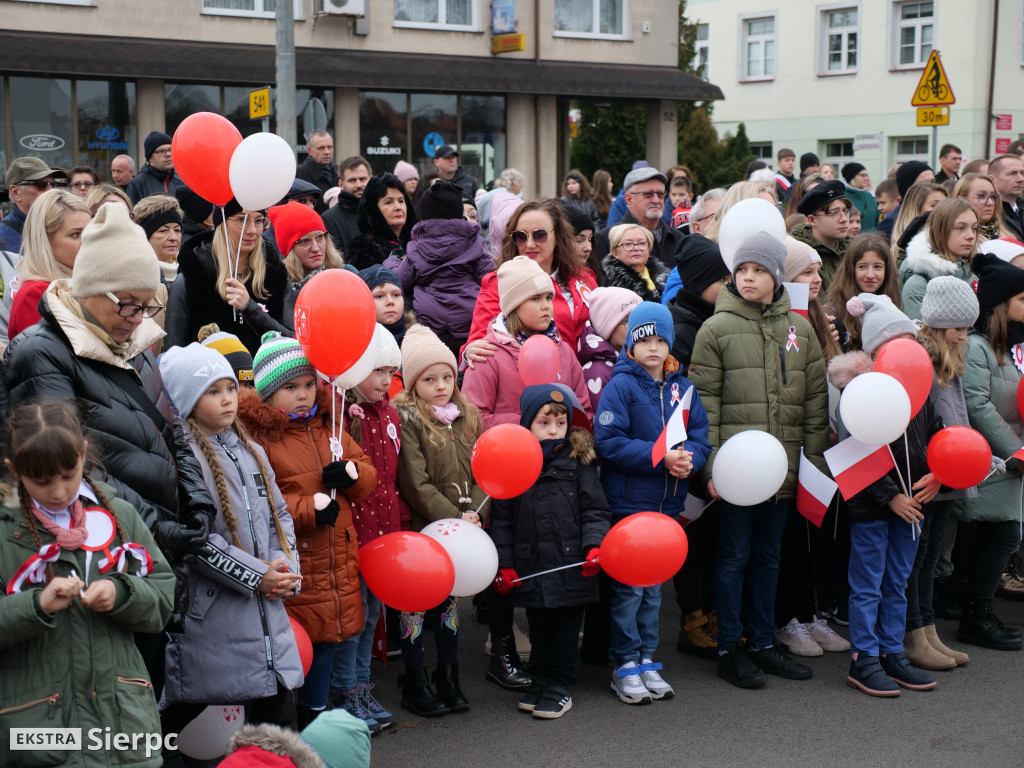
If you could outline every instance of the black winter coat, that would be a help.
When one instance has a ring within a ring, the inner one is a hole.
[[[175,195],[177,189],[182,183],[172,171],[168,172],[157,170],[147,162],[131,180],[126,189],[126,193],[134,204],[145,197],[157,194]]]
[[[347,254],[348,243],[360,234],[357,222],[357,213],[359,198],[348,192],[341,191],[336,205],[328,209],[322,216],[322,220],[336,247],[343,254]]]
[[[672,356],[678,361],[682,370],[687,370],[690,364],[696,335],[703,323],[714,314],[715,305],[706,301],[699,295],[682,287],[667,304],[673,319],[675,338],[671,351]]]
[[[661,297],[670,269],[652,254],[648,259],[646,266],[651,279],[655,285],[655,290],[651,291],[641,276],[630,267],[617,259],[612,254],[608,254],[600,262],[601,269],[604,275],[602,286],[626,288],[635,292],[645,301],[661,303]]]
[[[326,193],[329,189],[338,185],[338,170],[336,164],[332,162],[325,166],[315,162],[311,157],[307,157],[303,162],[297,166],[295,177],[313,184],[319,188],[322,193]],[[315,207],[316,213],[323,214],[328,208],[321,197],[317,202]]]
[[[230,305],[222,299],[216,288],[217,270],[212,250],[213,235],[224,237],[220,231],[214,230],[200,235],[187,242],[180,252],[178,276],[170,286],[165,329],[167,333],[164,347],[185,346],[196,340],[200,328],[210,323],[217,323],[222,330],[237,335],[253,357],[259,348],[261,337],[268,331],[277,331],[292,337],[294,306],[297,293],[280,258],[275,255],[272,246],[264,239],[264,256],[266,263],[265,289],[271,295],[265,300],[257,300],[253,294],[251,274],[243,283],[250,295],[249,303],[240,313],[242,323],[238,321]]]
[[[151,531],[158,520],[186,521],[194,512],[203,512],[213,519],[217,514],[199,466],[180,428],[172,416],[155,358],[148,348],[128,360],[131,371],[89,356],[89,331],[66,321],[71,311],[62,305],[51,287],[38,304],[42,319],[17,337],[9,346],[3,360],[2,381],[7,397],[0,397],[4,417],[9,418],[10,410],[24,403],[48,400],[75,400],[91,444],[97,447],[110,484],[120,493],[125,487],[156,509],[138,510]],[[158,424],[127,390],[132,386],[140,388],[137,394],[149,400],[162,418]]]
[[[514,568],[520,576],[564,565],[581,562],[592,547],[598,547],[609,529],[611,513],[593,462],[593,441],[587,434],[587,449],[580,455],[566,443],[553,457],[546,457],[539,479],[524,495],[506,500],[492,499],[490,533],[497,549],[501,568]],[[553,608],[577,606],[595,602],[599,599],[597,578],[582,577],[581,568],[572,568],[525,581],[511,595],[517,606]]]
[[[404,185],[393,174],[385,173],[370,178],[359,202],[356,221],[360,234],[350,240],[345,251],[345,262],[358,270],[366,269],[376,264],[382,264],[395,251],[403,259],[416,218],[412,202],[404,190]],[[397,238],[378,207],[379,202],[389,188],[401,190],[405,198],[407,217],[405,225]]]

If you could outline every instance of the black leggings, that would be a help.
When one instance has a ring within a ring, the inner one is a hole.
[[[921,525],[917,552],[906,587],[907,609],[906,628],[907,632],[933,625],[935,621],[933,602],[935,571],[943,543],[943,534],[946,528],[953,502],[949,501],[938,501],[924,506],[925,518]]]
[[[1021,528],[1017,521],[1002,521],[1000,522],[977,522],[974,555],[970,570],[968,589],[970,599],[974,601],[993,601],[1001,577],[1011,557],[1019,549]]]
[[[429,626],[433,628],[437,652],[438,663],[457,663],[458,640],[457,631],[458,622],[456,597],[449,597],[441,604],[421,614],[403,612],[400,617],[402,626],[401,650],[406,670],[418,670],[424,668],[424,633]]]

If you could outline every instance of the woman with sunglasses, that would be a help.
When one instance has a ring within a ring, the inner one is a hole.
[[[975,210],[978,216],[978,245],[991,240],[1013,236],[1003,221],[1003,210],[998,193],[990,177],[976,173],[966,173],[957,182],[953,192],[953,198],[965,198]]]
[[[652,252],[654,237],[650,230],[637,224],[618,224],[608,232],[610,252],[601,262],[606,286],[625,288],[636,293],[645,301],[660,303],[662,294],[669,271],[669,267],[662,263]]]
[[[225,206],[223,219],[220,207],[213,210],[214,230],[192,237],[182,248],[178,258],[178,278],[171,284],[166,324],[167,336],[165,347],[185,346],[196,340],[200,327],[212,323],[235,334],[253,356],[259,348],[261,336],[270,330],[291,336],[296,292],[289,279],[287,269],[263,234],[270,222],[265,211],[245,211],[234,198]]]
[[[24,226],[20,261],[17,266],[19,277],[4,289],[12,294],[7,337],[12,339],[25,329],[37,323],[40,319],[38,304],[48,286],[55,280],[70,279],[75,260],[82,243],[82,233],[91,220],[90,210],[82,199],[66,190],[54,189],[39,196],[28,213]]]
[[[494,259],[497,267],[519,255],[525,255],[537,262],[552,279],[554,290],[554,321],[562,340],[575,350],[589,316],[589,294],[597,286],[593,274],[581,269],[577,260],[573,230],[560,204],[554,199],[543,197],[520,204],[506,224],[501,253]],[[475,306],[467,345],[462,350],[464,364],[473,367],[476,362],[492,357],[497,347],[483,339],[492,320],[500,314],[496,272],[492,272],[483,278]]]

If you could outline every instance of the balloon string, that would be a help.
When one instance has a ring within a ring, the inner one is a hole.
[[[897,462],[891,448],[888,444],[887,448],[893,461],[895,470],[900,481],[903,492],[908,498],[913,498],[907,488]],[[916,541],[920,533],[920,527],[917,521],[911,522],[912,530],[912,540]],[[909,475],[909,457],[908,459],[908,477]],[[906,441],[906,433],[904,433],[904,438]]]
[[[331,443],[332,449],[332,458],[337,461],[344,456],[340,457],[333,455],[334,447],[339,439],[338,434],[338,426],[336,420],[336,400],[335,383],[336,379],[328,380],[332,391],[331,404],[331,411],[332,433]],[[340,392],[342,399],[342,414],[344,414],[345,398],[347,389],[342,388]],[[331,489],[331,496],[332,500],[336,499],[336,489]]]
[[[588,561],[582,561],[580,562],[566,565],[546,570],[518,578],[511,581],[511,583],[517,583],[543,575],[583,565]]]
[[[486,495],[481,503],[475,512],[475,514],[479,517],[480,512],[482,508],[487,502],[490,498],[489,495]]]
[[[234,268],[232,276],[236,281],[238,278],[238,273],[240,262],[240,253],[243,235],[247,226],[248,212],[245,211],[242,226],[242,230],[239,236],[238,246],[236,250],[236,255],[234,263]],[[242,324],[242,319],[239,312],[238,320],[239,324]],[[230,251],[229,253],[229,261],[230,259]]]
[[[222,216],[222,221],[226,250],[229,260],[229,267],[230,265],[230,242],[227,231],[226,214],[225,205],[219,206]],[[238,319],[237,310],[232,306],[233,321]]]

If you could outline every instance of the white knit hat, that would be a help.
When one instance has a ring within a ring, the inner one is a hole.
[[[518,307],[531,298],[539,294],[553,291],[553,284],[551,279],[536,262],[526,256],[518,256],[501,265],[497,272],[497,281],[501,314],[507,316]]]
[[[103,205],[82,232],[82,242],[72,271],[71,286],[75,297],[82,298],[120,292],[157,291],[160,285],[160,269],[158,260],[142,228],[132,221],[125,205]]]
[[[400,368],[402,364],[402,358],[400,349],[394,336],[386,327],[379,323],[376,324],[375,333],[379,341],[378,351],[378,355],[375,368],[382,368],[389,367]]]

